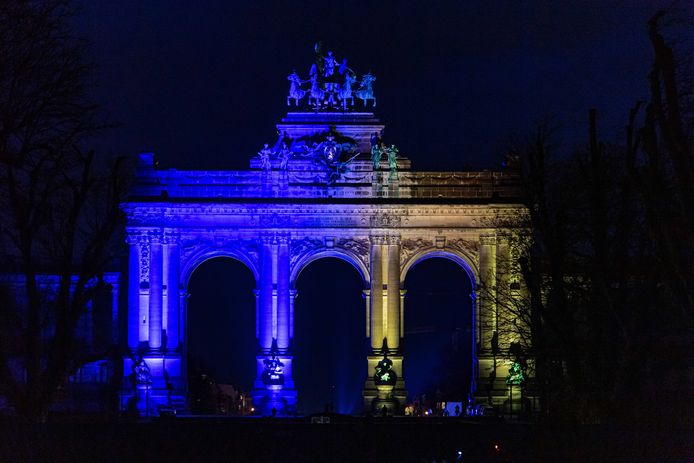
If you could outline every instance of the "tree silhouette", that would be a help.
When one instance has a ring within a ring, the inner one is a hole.
[[[67,1],[53,0],[34,2],[8,0],[0,3],[0,247],[5,271],[21,274],[21,294],[5,294],[0,340],[0,383],[2,391],[17,413],[35,419],[44,418],[58,390],[70,372],[79,367],[89,354],[75,344],[76,325],[92,295],[92,286],[112,258],[113,235],[121,224],[118,204],[124,191],[123,163],[118,161],[109,168],[84,146],[87,139],[106,127],[100,120],[98,109],[87,97],[90,65],[83,60],[84,42],[73,36],[69,26],[73,11]],[[42,275],[52,275],[51,292],[41,284]]]

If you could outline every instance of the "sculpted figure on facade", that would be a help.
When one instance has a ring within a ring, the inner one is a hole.
[[[308,95],[307,101],[309,106],[317,110],[340,110],[345,111],[354,106],[354,87],[357,83],[356,73],[348,67],[346,58],[339,62],[331,50],[326,55],[322,55],[322,46],[319,41],[314,47],[316,55],[315,60],[310,69],[308,80],[303,80],[294,70],[288,77],[290,84],[289,94],[287,98],[287,105],[291,105],[291,100],[294,100],[295,106],[299,106],[299,100]],[[363,77],[356,95],[357,98],[361,99],[366,107],[368,100],[372,101],[374,108],[376,104],[372,86],[375,78],[372,74],[368,73]],[[311,85],[309,89],[303,89],[302,85],[309,81]]]
[[[363,76],[361,81],[360,86],[356,93],[357,98],[361,99],[363,101],[365,108],[367,105],[367,101],[372,100],[374,109],[376,106],[376,99],[373,90],[372,85],[376,78],[368,72],[367,74]]]
[[[305,96],[307,92],[301,89],[301,85],[304,83],[295,71],[287,77],[290,82],[289,94],[287,98],[287,105],[290,106],[290,100],[294,98],[295,106],[298,106],[298,102]]]
[[[379,133],[375,132],[371,136],[371,157],[373,166],[373,170],[379,170],[380,166],[381,159],[384,152],[383,147],[381,136]]]
[[[499,220],[487,223],[484,219],[509,217],[522,207],[510,202],[507,182],[497,188],[493,175],[410,171],[409,159],[399,157],[397,147],[383,142],[383,126],[372,111],[345,113],[351,107],[376,101],[372,90],[375,77],[367,73],[359,84],[356,74],[331,54],[318,56],[307,81],[294,72],[289,75],[288,104],[304,108],[291,112],[277,125],[278,137],[264,146],[251,161],[252,171],[180,171],[158,170],[151,157],[141,163],[136,192],[123,208],[128,216],[129,270],[128,301],[128,347],[145,349],[158,403],[164,403],[163,381],[174,385],[174,397],[185,397],[186,315],[190,309],[185,291],[197,266],[214,257],[234,258],[249,267],[255,277],[257,350],[248,353],[255,365],[254,406],[264,414],[277,407],[279,414],[296,413],[297,391],[292,377],[293,359],[295,281],[304,265],[325,257],[338,257],[352,264],[363,278],[365,332],[369,340],[368,373],[363,395],[367,411],[385,389],[403,405],[406,397],[402,366],[407,350],[400,341],[405,339],[406,277],[408,270],[426,258],[449,258],[465,269],[473,288],[491,275],[503,275],[504,263],[513,259],[509,244],[497,238],[499,229],[512,227]],[[479,303],[473,302],[470,366],[476,370],[473,387],[498,365],[488,350],[493,309],[490,298],[480,297]],[[380,168],[386,155],[392,182]],[[124,358],[126,372],[138,360]],[[306,111],[306,103],[315,105],[315,111]],[[377,365],[379,351],[385,360]],[[161,348],[169,349],[163,359]],[[161,195],[162,187],[170,196]]]
[[[261,169],[266,170],[270,170],[271,166],[270,156],[273,154],[272,150],[269,148],[267,143],[265,143],[263,148],[258,152],[261,162]]]
[[[291,151],[286,144],[287,143],[282,143],[282,146],[279,152],[280,164],[280,169],[283,170],[287,170],[288,166],[288,163],[292,156],[292,152]]]
[[[344,82],[340,88],[338,92],[338,97],[342,102],[344,111],[347,111],[348,100],[350,100],[352,106],[354,106],[354,99],[352,91],[352,85],[356,82],[356,78],[351,72],[347,72],[344,78]]]
[[[414,239],[406,239],[402,240],[401,245],[401,261],[404,265],[412,256],[425,249],[429,248],[433,248],[433,243],[431,240],[427,240],[420,238]]]
[[[392,143],[391,146],[384,149],[386,153],[388,159],[389,167],[391,174],[391,176],[396,175],[397,167],[397,153],[400,151]]]
[[[318,71],[315,64],[311,67],[310,76],[310,80],[311,84],[310,95],[308,99],[310,105],[312,100],[314,108],[319,108],[322,104],[325,95],[325,91],[320,88],[318,78]]]

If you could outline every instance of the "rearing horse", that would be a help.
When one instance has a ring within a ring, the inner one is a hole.
[[[363,76],[360,86],[356,93],[357,98],[362,99],[366,108],[367,104],[367,101],[372,99],[374,108],[376,105],[376,101],[375,97],[373,93],[372,84],[376,79],[374,76],[368,73]]]
[[[296,72],[294,72],[287,77],[290,82],[289,94],[287,98],[287,105],[290,106],[290,100],[293,99],[295,100],[295,106],[298,106],[298,101],[304,97],[307,92],[299,87],[303,82],[300,78]]]
[[[351,100],[351,106],[354,106],[354,98],[351,86],[356,80],[352,74],[348,72],[345,76],[345,82],[340,88],[338,92],[338,97],[342,100],[343,106],[343,110],[347,111],[347,99]]]
[[[308,102],[310,106],[312,99],[316,107],[321,106],[325,95],[325,91],[320,88],[318,83],[317,74],[311,75],[311,82],[312,84],[309,97],[308,98]]]

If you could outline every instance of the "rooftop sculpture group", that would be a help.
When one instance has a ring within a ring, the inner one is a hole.
[[[346,58],[339,62],[330,50],[324,56],[321,50],[321,43],[316,43],[315,48],[315,61],[310,68],[309,79],[303,80],[295,71],[287,77],[290,83],[287,105],[293,100],[296,107],[303,98],[315,111],[336,112],[341,115],[354,107],[355,98],[363,100],[364,109],[371,99],[373,108],[376,104],[372,86],[376,78],[369,73],[363,75],[361,81],[357,81],[357,74],[347,66]],[[274,145],[265,144],[258,152],[259,166],[263,171],[280,170],[285,171],[289,169],[290,160],[307,160],[322,167],[326,172],[325,180],[328,185],[334,184],[350,169],[350,165],[360,153],[356,139],[352,138],[353,134],[340,133],[337,123],[328,130],[293,133],[282,132]],[[374,170],[380,170],[381,159],[386,155],[391,179],[397,179],[397,169],[398,149],[393,145],[387,146],[382,140],[383,130],[371,135],[371,149],[370,154]],[[307,83],[311,83],[310,87],[302,88]]]
[[[294,70],[288,77],[290,84],[289,93],[287,99],[287,105],[291,104],[290,100],[294,100],[295,106],[299,106],[299,101],[306,97],[308,105],[315,109],[341,109],[345,111],[354,106],[354,97],[362,100],[364,108],[371,99],[372,107],[377,106],[372,86],[376,78],[369,73],[363,75],[361,81],[358,81],[356,73],[348,67],[346,57],[340,64],[331,51],[327,51],[327,55],[323,56],[321,44],[317,43],[315,47],[316,59],[309,72],[309,78],[304,80]],[[302,86],[307,83],[311,84],[309,88],[303,90]],[[357,90],[352,89],[358,85]]]

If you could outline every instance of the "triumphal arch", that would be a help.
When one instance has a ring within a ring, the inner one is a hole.
[[[294,284],[303,267],[317,259],[336,256],[357,268],[364,284],[364,334],[370,341],[368,377],[364,378],[363,398],[367,409],[397,409],[405,404],[407,379],[402,373],[408,354],[403,349],[405,298],[404,280],[410,268],[426,258],[443,257],[460,264],[473,284],[472,356],[464,367],[472,371],[471,395],[487,397],[490,393],[479,386],[494,377],[503,378],[509,365],[498,364],[492,354],[498,311],[493,289],[498,281],[512,279],[506,264],[510,258],[509,234],[515,233],[512,223],[524,210],[519,198],[519,173],[512,166],[502,171],[422,172],[412,170],[410,160],[389,140],[382,139],[384,126],[376,116],[371,74],[360,77],[344,63],[337,64],[332,56],[319,54],[305,82],[295,73],[289,76],[289,111],[277,125],[278,139],[264,145],[250,161],[250,169],[237,171],[158,170],[153,154],[141,154],[134,188],[123,208],[127,216],[127,242],[129,246],[128,295],[128,345],[132,354],[125,359],[125,372],[136,372],[137,386],[130,395],[143,394],[139,403],[182,405],[186,394],[186,289],[194,269],[209,258],[226,255],[242,262],[252,271],[256,282],[256,351],[247,354],[256,358],[257,370],[253,393],[254,404],[261,413],[293,413],[298,395],[293,379],[294,300],[297,295]]]

